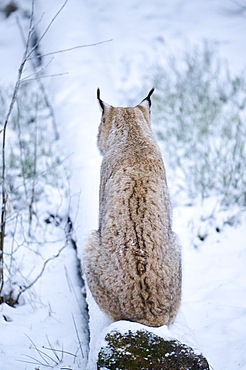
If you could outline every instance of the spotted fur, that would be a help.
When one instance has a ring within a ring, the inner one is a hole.
[[[131,108],[115,108],[101,101],[99,89],[97,95],[102,111],[102,116],[98,134],[98,146],[103,158],[101,168],[99,207],[99,230],[93,232],[87,244],[84,261],[84,269],[89,287],[98,305],[114,320],[119,320],[123,319],[137,322],[151,326],[159,326],[173,322],[179,308],[181,299],[181,256],[180,247],[176,237],[171,228],[170,204],[164,165],[159,149],[155,141],[151,130],[150,111],[152,89],[147,97],[138,106]]]

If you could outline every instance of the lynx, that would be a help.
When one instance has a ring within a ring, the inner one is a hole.
[[[105,312],[114,320],[126,320],[138,322],[150,326],[160,326],[173,322],[179,309],[181,298],[181,257],[180,246],[171,228],[170,204],[164,165],[159,149],[154,139],[151,129],[150,114],[152,89],[146,98],[138,105],[132,108],[113,107],[100,99],[100,92],[98,88],[97,96],[102,112],[98,135],[98,146],[103,158],[101,166],[99,201],[99,229],[93,232],[86,246],[84,262],[84,268],[88,285],[95,300],[101,309]]]

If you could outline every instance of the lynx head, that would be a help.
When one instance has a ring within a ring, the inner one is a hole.
[[[98,146],[101,154],[104,154],[108,144],[108,140],[110,133],[117,131],[123,130],[126,132],[131,129],[131,126],[141,124],[150,126],[150,116],[151,100],[150,98],[154,91],[154,88],[151,89],[149,93],[137,106],[130,108],[114,107],[104,102],[100,97],[100,90],[98,87],[97,92],[97,97],[102,113],[101,122],[99,127],[98,136]]]

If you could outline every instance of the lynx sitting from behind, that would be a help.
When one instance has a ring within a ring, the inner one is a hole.
[[[179,308],[181,299],[181,254],[179,244],[171,228],[170,204],[164,165],[159,149],[155,141],[151,130],[150,113],[152,89],[144,100],[138,106],[131,108],[113,107],[101,100],[98,88],[97,97],[102,110],[102,116],[98,136],[98,146],[103,158],[101,168],[99,210],[99,230],[93,232],[86,246],[84,261],[84,269],[89,287],[94,298],[100,308],[115,320],[128,320],[138,322],[150,326],[159,326],[173,322]]]

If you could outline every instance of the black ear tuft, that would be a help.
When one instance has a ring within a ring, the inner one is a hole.
[[[152,88],[147,96],[144,100],[147,100],[149,102],[149,106],[151,106],[151,99],[150,98],[153,93],[155,89],[153,88]]]
[[[147,106],[150,110],[151,104],[151,100],[150,98],[154,91],[154,88],[152,88],[147,96],[141,101],[140,105],[145,106],[147,109]]]
[[[97,88],[97,99],[100,100],[100,90],[101,89]]]
[[[102,109],[104,112],[104,104],[100,97],[100,90],[98,87],[97,92],[97,98]]]
[[[145,98],[149,100],[151,95],[152,95],[155,89],[156,88],[152,88],[149,93],[147,97]]]

